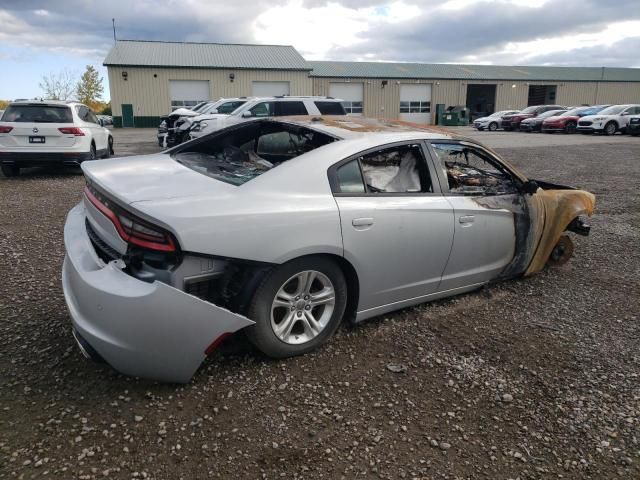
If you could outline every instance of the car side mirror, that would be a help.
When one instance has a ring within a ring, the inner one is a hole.
[[[626,116],[630,113],[626,112],[623,112],[619,115],[624,116]]]
[[[536,181],[528,180],[523,184],[522,189],[523,193],[531,195],[535,194],[539,188],[539,186]]]
[[[253,116],[252,112],[248,111],[244,111],[241,115],[241,117],[245,118],[249,118]]]
[[[208,113],[211,114],[217,114],[218,112],[219,111],[215,108],[213,109]]]

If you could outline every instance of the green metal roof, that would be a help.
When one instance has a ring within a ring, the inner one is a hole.
[[[308,61],[308,63],[313,69],[310,76],[322,77],[378,78],[445,79],[474,80],[570,81],[617,81],[640,82],[640,68],[572,67],[476,65],[367,62]]]
[[[206,43],[168,42],[129,40],[118,40],[107,55],[104,62],[104,66],[139,66],[205,68],[263,69],[278,70],[310,70],[311,68],[305,60],[292,46]]]

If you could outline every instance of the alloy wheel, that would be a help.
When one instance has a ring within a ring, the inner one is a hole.
[[[272,303],[271,312],[271,327],[278,338],[286,344],[301,344],[309,341],[316,337],[325,329],[331,318],[336,302],[335,289],[330,279],[322,273],[314,270],[306,270],[298,273],[288,279],[278,290]]]

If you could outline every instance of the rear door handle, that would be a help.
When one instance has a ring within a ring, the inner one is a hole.
[[[360,218],[356,218],[352,219],[352,225],[355,227],[365,227],[370,226],[374,224],[374,219],[370,217],[364,217]]]
[[[459,223],[464,224],[470,224],[474,222],[475,218],[473,215],[465,215],[459,217]]]

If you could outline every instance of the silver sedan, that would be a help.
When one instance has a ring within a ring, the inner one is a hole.
[[[86,184],[82,202],[69,213],[65,227],[66,256],[62,282],[71,317],[73,333],[85,355],[105,361],[124,374],[176,382],[187,382],[208,354],[228,335],[243,328],[250,341],[266,355],[279,358],[303,354],[318,347],[330,338],[343,320],[358,322],[396,309],[477,289],[489,282],[533,274],[549,263],[560,264],[570,258],[573,248],[568,231],[587,235],[589,228],[582,218],[592,214],[596,198],[588,192],[527,178],[492,151],[471,140],[409,124],[340,117],[295,117],[287,119],[264,119],[236,125],[159,154],[82,163]]]

